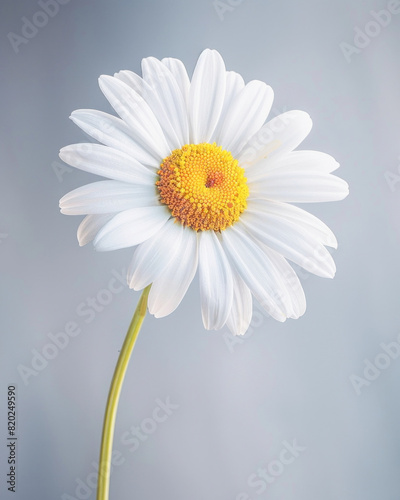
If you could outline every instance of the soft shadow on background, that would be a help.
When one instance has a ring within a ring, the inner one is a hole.
[[[59,215],[58,199],[71,189],[96,180],[95,176],[64,167],[57,154],[61,146],[89,140],[67,117],[74,109],[91,108],[112,111],[97,86],[97,76],[127,69],[140,72],[140,60],[146,56],[182,58],[191,73],[200,52],[207,47],[221,51],[228,69],[241,73],[246,80],[265,80],[276,91],[272,116],[293,108],[309,111],[315,126],[302,147],[330,152],[342,165],[337,174],[350,182],[350,195],[344,202],[303,206],[325,221],[337,235],[339,248],[334,254],[338,272],[334,281],[300,273],[309,306],[304,317],[281,324],[265,317],[256,306],[250,333],[243,339],[235,340],[226,332],[206,332],[202,327],[197,280],[176,312],[161,320],[147,317],[123,389],[115,436],[115,466],[112,474],[110,499],[273,500],[399,500],[399,410],[400,344],[399,280],[400,136],[399,82],[400,2],[381,0],[294,1],[224,0],[219,2],[186,0],[148,1],[65,0],[61,3],[9,0],[1,5],[1,181],[0,186],[1,360],[2,498],[55,500],[94,499],[96,468],[106,396],[117,356],[139,295],[122,284],[132,250],[97,254],[90,245],[80,249],[75,237],[80,218]],[[5,482],[6,388],[14,382],[18,387],[18,493],[8,493]],[[49,347],[67,327],[75,336],[55,350]],[[165,421],[155,424],[152,415],[157,407],[164,408]],[[36,370],[23,377],[24,366]],[[43,14],[44,4],[51,14]]]

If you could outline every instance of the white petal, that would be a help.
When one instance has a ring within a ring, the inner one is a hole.
[[[208,142],[219,120],[224,100],[226,83],[225,66],[222,58],[217,51],[206,49],[200,56],[194,71],[190,88],[189,103],[189,110],[191,130],[191,142],[196,144],[199,143]]]
[[[255,297],[266,311],[273,317],[279,321],[284,322],[291,311],[290,306],[286,300],[286,291],[283,290],[275,269],[266,255],[254,241],[246,234],[239,222],[220,233],[223,247],[238,272]]]
[[[273,93],[272,88],[259,81],[250,81],[236,97],[230,105],[228,110],[217,141],[225,149],[231,152],[235,158],[243,147],[254,134],[264,123],[270,111],[273,100]]]
[[[226,323],[226,325],[233,335],[244,335],[248,329],[252,318],[252,297],[251,292],[238,273],[234,270],[232,270],[233,282],[233,298],[232,307]]]
[[[115,74],[115,77],[127,84],[141,95],[153,113],[162,130],[168,145],[170,151],[180,148],[183,144],[187,144],[189,135],[187,111],[185,102],[180,89],[175,78],[165,65],[153,57],[142,59],[142,65],[143,79],[134,73],[125,71]]]
[[[254,213],[245,211],[241,217],[241,221],[251,235],[266,245],[302,267],[310,272],[322,277],[333,277],[336,269],[334,262],[330,254],[322,244],[296,223],[283,217],[274,214]]]
[[[244,87],[245,86],[244,81],[241,75],[233,71],[226,71],[226,86],[224,102],[219,120],[210,140],[211,143],[216,142],[218,138],[226,116],[227,111],[229,110],[230,106],[235,98]]]
[[[282,158],[278,158],[274,165],[277,168],[295,168],[303,170],[330,173],[337,169],[341,165],[330,155],[319,151],[301,150],[297,150],[289,153]]]
[[[118,79],[107,75],[102,75],[99,79],[100,88],[115,110],[131,129],[134,137],[143,147],[161,161],[164,158],[169,155],[170,151],[161,128],[157,120],[149,106],[141,96],[126,84]]]
[[[339,163],[331,156],[322,152],[301,150],[299,151],[293,151],[283,156],[271,160],[267,158],[259,161],[246,169],[246,176],[249,182],[254,182],[259,180],[265,176],[270,171],[281,168],[291,168],[301,170],[314,171],[320,173],[331,173],[339,167]]]
[[[115,214],[103,214],[99,215],[88,215],[83,219],[78,228],[77,235],[78,241],[80,246],[83,246],[92,241],[103,226],[113,218]]]
[[[73,122],[77,125],[85,132],[95,139],[102,143],[125,153],[131,156],[141,163],[151,167],[159,168],[159,162],[144,148],[132,137],[129,127],[120,119],[116,117],[100,111],[87,109],[81,109],[73,112],[70,117]]]
[[[154,172],[140,164],[139,162],[127,154],[107,146],[89,143],[84,143],[80,144],[74,144],[61,149],[59,155],[61,159],[73,167],[101,176],[120,181],[146,185],[151,185],[155,183],[157,178]]]
[[[143,80],[140,76],[133,72],[129,70],[123,70],[114,74],[114,77],[125,83],[127,85],[140,95],[142,95],[143,91]]]
[[[69,215],[96,214],[105,214],[118,212],[138,207],[159,205],[159,194],[155,185],[146,186],[116,181],[100,181],[82,186],[66,194],[60,201],[61,213]]]
[[[183,226],[179,223],[175,223],[175,219],[171,218],[164,225],[156,234],[144,242],[137,246],[128,271],[128,285],[135,290],[141,290],[157,279],[163,272],[165,268],[175,256],[180,246],[183,232]]]
[[[253,182],[248,182],[249,189],[252,197],[279,201],[303,203],[336,201],[344,199],[349,194],[348,184],[342,179],[331,174],[327,174],[323,172],[300,170],[296,168],[279,168],[266,173],[263,178]]]
[[[175,101],[169,96],[161,101],[158,90],[157,85],[151,85],[146,81],[137,75],[132,73],[138,79],[140,79],[140,89],[139,94],[144,100],[150,109],[162,130],[169,150],[170,151],[181,147],[182,141],[179,137],[170,119],[170,114],[167,109],[166,103],[170,103],[170,106],[173,107]],[[128,71],[123,71],[114,76],[125,83]],[[130,86],[134,91],[136,87],[131,85]],[[168,70],[163,66],[166,72]]]
[[[187,112],[184,98],[175,78],[169,69],[157,59],[153,57],[142,59],[142,67],[143,79],[151,88],[152,92],[156,97],[159,104],[153,107],[151,103],[148,99],[148,94],[147,87],[144,87],[143,96],[149,103],[155,115],[158,119],[166,137],[170,136],[172,130],[174,141],[170,143],[171,149],[176,149],[181,147],[189,142],[189,132]],[[158,112],[162,109],[162,113]]]
[[[116,215],[99,231],[94,241],[95,249],[101,251],[107,251],[134,246],[141,243],[149,238],[162,228],[170,216],[169,210],[164,205],[153,207],[144,207],[127,210]]]
[[[180,60],[173,58],[164,58],[161,62],[169,69],[174,76],[178,85],[180,88],[186,104],[187,106],[189,98],[190,81],[186,69],[184,65]]]
[[[198,259],[197,244],[197,233],[190,228],[187,227],[183,229],[182,239],[177,249],[176,255],[158,278],[153,283],[150,291],[148,303],[149,311],[157,318],[164,317],[171,313],[178,307],[195,275],[197,268]]]
[[[298,207],[285,203],[278,202],[259,199],[249,199],[247,202],[247,207],[246,211],[262,217],[265,215],[271,214],[279,216],[296,223],[311,236],[324,245],[337,248],[337,241],[335,236],[328,226],[315,216],[304,210]]]
[[[204,325],[207,330],[219,330],[226,322],[232,307],[233,293],[233,283],[231,267],[218,239],[214,231],[206,231],[199,234],[199,274],[202,315]]]
[[[293,312],[290,317],[296,319],[303,315],[306,309],[306,300],[303,288],[297,275],[293,269],[286,260],[286,259],[276,252],[264,245],[263,244],[262,249],[266,254],[274,265],[282,277],[283,285],[287,292],[290,300]]]
[[[283,113],[269,121],[257,132],[253,136],[243,148],[237,157],[238,160],[241,165],[251,165],[262,159],[266,158],[270,159],[283,156],[285,154],[294,150],[308,135],[312,127],[312,122],[310,117],[306,112],[294,110]]]

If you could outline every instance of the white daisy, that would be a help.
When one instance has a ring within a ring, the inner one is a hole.
[[[216,50],[205,50],[199,58],[191,81],[182,62],[171,57],[160,61],[150,56],[142,61],[142,78],[129,70],[99,78],[100,88],[120,118],[95,110],[77,110],[70,117],[79,127],[102,144],[75,144],[61,149],[60,156],[68,165],[111,179],[92,183],[71,191],[60,200],[61,213],[72,215],[86,215],[78,230],[79,245],[93,241],[96,250],[105,251],[135,246],[128,274],[128,285],[136,291],[152,284],[148,301],[149,311],[157,317],[167,316],[178,307],[198,269],[200,285],[202,317],[206,329],[220,329],[225,325],[235,334],[244,334],[252,319],[252,296],[278,321],[299,317],[304,313],[306,305],[303,289],[287,259],[321,277],[334,277],[335,263],[325,246],[337,247],[336,237],[320,219],[289,203],[333,201],[345,198],[348,193],[348,183],[330,173],[340,165],[330,156],[320,152],[295,150],[311,130],[312,123],[308,114],[301,111],[289,111],[265,123],[273,101],[273,90],[260,80],[245,84],[240,74],[226,70],[222,57]]]

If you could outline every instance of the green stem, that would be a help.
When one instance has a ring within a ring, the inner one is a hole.
[[[116,416],[121,389],[130,358],[142,324],[146,314],[148,296],[151,284],[143,290],[143,292],[138,303],[124,342],[122,347],[114,373],[109,392],[104,419],[100,453],[97,500],[108,500],[109,496],[109,492],[111,461],[113,440]]]

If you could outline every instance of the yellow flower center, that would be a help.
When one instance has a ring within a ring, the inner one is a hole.
[[[249,190],[244,175],[244,169],[239,166],[237,161],[232,157],[231,153],[214,144],[203,143],[186,145],[179,149],[173,151],[170,156],[164,159],[158,172],[160,178],[156,183],[160,193],[162,203],[168,206],[173,216],[184,225],[188,226],[196,230],[209,230],[220,231],[225,229],[238,220],[240,215],[247,208],[246,200],[249,194]]]

